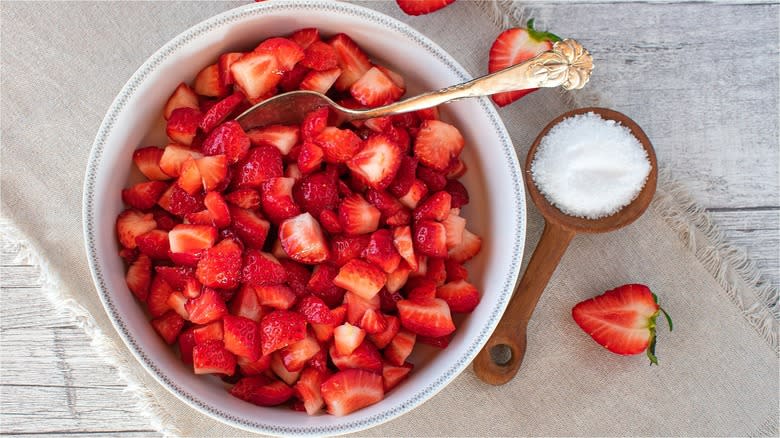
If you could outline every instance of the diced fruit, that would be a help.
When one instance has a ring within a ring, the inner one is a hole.
[[[398,366],[402,366],[412,351],[416,340],[416,335],[413,333],[402,328],[391,341],[384,350],[384,356],[387,361],[393,365]]]
[[[117,217],[116,224],[117,235],[122,246],[132,249],[137,247],[136,238],[156,228],[156,221],[151,213],[143,213],[133,209],[129,209],[124,211]]]
[[[407,283],[405,288],[407,292],[407,298],[412,301],[419,302],[426,302],[436,298],[436,284],[432,281],[422,277],[416,277]]]
[[[236,92],[216,103],[203,115],[199,122],[198,128],[199,126],[205,134],[210,132],[221,123],[227,119],[229,115],[233,113],[241,104],[244,100],[244,96],[241,92]]]
[[[237,357],[237,361],[241,374],[245,376],[255,376],[263,373],[270,369],[272,355],[265,355],[260,357],[257,361],[250,361],[243,357]]]
[[[214,340],[222,341],[224,337],[223,325],[222,320],[217,320],[193,329],[194,340],[196,344],[200,344]]]
[[[421,254],[433,257],[447,257],[446,234],[446,229],[441,223],[430,221],[421,221],[416,224],[414,228],[414,247],[415,251]]]
[[[274,147],[279,151],[281,155],[288,155],[291,149],[298,143],[300,136],[300,130],[298,126],[280,125],[272,125],[250,130],[247,134],[253,146],[259,147],[262,146],[270,146]]]
[[[307,361],[319,352],[321,348],[318,342],[313,336],[309,334],[303,339],[287,346],[280,350],[278,354],[285,368],[291,372],[298,372],[302,370]]]
[[[420,335],[434,337],[443,336],[452,333],[455,329],[447,303],[443,300],[437,298],[421,303],[408,300],[402,300],[397,303],[400,320],[403,327],[412,332]]]
[[[191,195],[196,195],[202,190],[202,179],[195,161],[192,157],[188,157],[181,165],[179,178],[177,180],[177,185],[186,192]]]
[[[469,203],[469,196],[468,192],[464,186],[459,181],[450,179],[448,180],[444,190],[450,193],[452,201],[451,202],[451,208],[460,208]]]
[[[216,190],[221,187],[227,178],[228,168],[227,156],[220,154],[201,158],[195,161],[199,173],[202,180],[203,190],[210,191]]]
[[[334,236],[331,240],[331,261],[340,267],[342,266],[352,259],[361,257],[371,240],[370,235],[367,234],[363,235],[352,236],[342,235]]]
[[[178,177],[181,172],[182,166],[186,160],[190,158],[197,159],[203,156],[200,152],[185,146],[173,143],[166,146],[159,161],[159,167],[164,173],[171,177]]]
[[[336,52],[330,45],[320,41],[314,41],[305,49],[303,58],[300,62],[300,64],[313,70],[320,71],[328,70],[338,67],[338,60]]]
[[[275,375],[288,385],[294,385],[300,377],[301,371],[289,371],[285,366],[281,358],[280,351],[278,351],[271,354],[271,369]]]
[[[339,355],[350,355],[364,340],[366,333],[364,330],[359,327],[354,326],[348,323],[345,323],[335,328],[334,333],[334,345]]]
[[[382,373],[384,391],[387,392],[395,387],[407,377],[414,367],[413,364],[407,362],[400,366],[396,366],[388,363],[384,363]]]
[[[278,72],[280,68],[278,60],[274,54],[267,51],[254,51],[246,54],[232,64],[230,69],[236,84],[251,101],[253,101],[265,95],[277,85],[281,78]]]
[[[197,94],[185,83],[180,83],[169,98],[165,105],[163,112],[164,117],[167,121],[170,118],[173,111],[178,108],[186,108],[199,109]]]
[[[319,217],[324,210],[331,210],[338,207],[339,198],[335,175],[327,172],[317,172],[303,177],[294,185],[293,194],[295,200],[302,209],[310,213],[315,217]]]
[[[429,257],[426,262],[426,272],[424,278],[429,280],[433,282],[437,286],[443,285],[446,281],[446,275],[445,259],[441,258]]]
[[[218,126],[208,134],[201,147],[204,154],[208,156],[224,154],[229,164],[233,164],[243,159],[248,153],[250,146],[250,142],[249,138],[238,123],[234,121],[228,121]]]
[[[217,237],[217,230],[212,226],[204,225],[178,224],[168,233],[171,252],[176,253],[185,253],[197,250],[204,250],[212,247]]]
[[[456,214],[450,213],[444,221],[442,222],[445,228],[446,238],[446,245],[448,250],[461,244],[463,240],[463,235],[466,224],[466,219],[461,217]]]
[[[414,16],[427,14],[443,8],[454,2],[456,0],[395,0],[398,5],[406,14]]]
[[[439,287],[435,296],[444,300],[448,305],[452,312],[464,313],[468,313],[474,310],[480,301],[480,294],[474,286],[463,280],[451,282]]]
[[[184,364],[192,365],[193,361],[193,350],[196,344],[195,345],[194,337],[192,329],[188,329],[181,333],[178,338],[178,345],[181,359]]]
[[[327,43],[334,48],[338,58],[338,62],[342,72],[335,85],[338,90],[345,90],[349,88],[371,68],[371,64],[367,56],[350,37],[343,33],[335,36]]]
[[[206,249],[198,263],[196,273],[196,278],[204,285],[208,287],[230,289],[237,287],[241,279],[242,257],[242,249],[236,242],[231,239],[224,239],[216,245],[210,248]]]
[[[351,354],[345,355],[340,354],[336,348],[335,343],[331,346],[329,351],[330,357],[334,365],[340,370],[351,369],[363,369],[377,373],[381,373],[382,362],[380,353],[370,341],[364,340]]]
[[[287,402],[294,394],[293,389],[283,382],[263,375],[257,375],[241,378],[230,390],[231,395],[248,402],[260,406],[276,406]]]
[[[308,292],[306,288],[311,276],[311,273],[307,267],[297,262],[285,258],[279,260],[287,273],[287,284],[296,296],[302,296],[307,294]]]
[[[193,86],[195,92],[199,95],[213,97],[220,97],[227,93],[227,89],[219,78],[219,66],[216,64],[212,64],[202,69],[195,78]]]
[[[380,312],[375,309],[367,309],[361,318],[360,327],[363,329],[369,334],[377,334],[383,332],[386,328],[387,324],[384,318]]]
[[[344,295],[344,303],[347,307],[347,313],[346,318],[349,323],[353,325],[359,325],[365,313],[369,309],[380,309],[380,299],[378,295],[376,295],[372,298],[367,300],[351,292],[346,292]]]
[[[283,173],[282,156],[278,149],[272,146],[267,145],[263,145],[250,150],[246,157],[236,166],[233,184],[238,188],[250,188],[259,189],[264,181],[274,177],[281,177]]]
[[[414,246],[411,234],[411,228],[408,226],[402,226],[394,229],[393,232],[393,243],[396,249],[403,259],[405,260],[412,271],[416,271],[418,267],[417,259],[414,250]]]
[[[416,169],[418,165],[418,159],[405,155],[404,155],[395,178],[387,190],[396,197],[401,197],[407,194],[416,180]]]
[[[330,89],[342,73],[341,69],[337,67],[321,71],[314,71],[316,70],[309,71],[300,83],[300,89],[314,91],[325,94]]]
[[[405,91],[393,82],[384,72],[376,67],[372,67],[350,86],[350,94],[360,103],[368,107],[376,107],[388,104],[397,101]]]
[[[256,361],[261,357],[260,346],[260,332],[258,323],[250,319],[238,316],[228,315],[223,316],[224,344],[226,349],[235,355],[244,357],[252,361]]]
[[[255,48],[255,52],[260,52],[265,51],[273,54],[277,59],[279,67],[281,71],[289,71],[300,61],[304,58],[304,51],[298,44],[286,38],[274,37],[264,41]]]
[[[307,368],[302,372],[300,377],[294,388],[297,396],[303,401],[305,409],[308,415],[314,415],[320,411],[324,405],[324,401],[321,395],[320,388],[324,377],[323,373],[313,368]]]
[[[294,32],[289,38],[291,40],[300,46],[304,50],[310,46],[311,44],[320,39],[319,34],[319,30],[316,28],[303,28]]]
[[[263,309],[253,286],[244,285],[233,298],[230,304],[230,313],[234,315],[244,317],[252,320],[256,322],[260,321],[263,315]]]
[[[400,166],[403,152],[398,145],[386,136],[379,134],[370,137],[365,143],[364,147],[348,161],[347,165],[354,173],[358,175],[371,187],[379,189],[383,189],[389,185],[393,180]]]
[[[352,158],[362,147],[362,141],[353,131],[334,127],[325,127],[314,139],[315,143],[323,149],[325,161],[331,163],[339,163],[346,162]]]
[[[306,337],[306,319],[301,315],[294,312],[283,310],[276,310],[264,316],[260,323],[261,327],[261,335],[262,353],[266,355],[303,339]]]
[[[160,161],[165,150],[154,146],[148,146],[135,151],[133,155],[133,161],[143,175],[152,180],[158,180],[162,181],[172,178],[160,168]]]
[[[229,211],[233,222],[233,229],[246,246],[252,248],[263,248],[270,228],[270,223],[252,210],[233,207],[229,207]]]
[[[414,209],[418,204],[426,195],[428,192],[427,186],[423,182],[419,180],[414,180],[411,185],[408,191],[404,195],[399,198],[399,202],[410,209]]]
[[[396,336],[400,329],[400,321],[398,317],[390,315],[385,316],[386,327],[382,332],[374,334],[369,334],[369,338],[377,348],[384,349]]]
[[[364,299],[368,300],[374,297],[384,285],[386,281],[386,275],[382,270],[371,264],[359,259],[353,259],[340,268],[338,275],[333,280],[334,284],[351,292]]]
[[[338,416],[343,416],[362,408],[378,402],[384,398],[384,392],[381,375],[363,370],[352,369],[338,372],[323,382],[321,386],[321,393],[329,413]]]
[[[444,335],[446,336],[435,337],[421,336],[417,336],[417,342],[432,346],[437,348],[442,349],[446,348],[449,344],[451,340],[452,335]]]
[[[168,232],[156,229],[140,235],[135,239],[139,250],[142,254],[146,255],[156,260],[165,260],[169,258],[168,254],[170,250]]]
[[[392,233],[387,229],[381,229],[376,231],[372,234],[368,245],[363,253],[363,257],[368,261],[383,269],[387,273],[395,271],[402,260],[401,256],[394,246]]]
[[[338,268],[329,264],[324,263],[316,266],[313,271],[307,286],[312,293],[323,300],[329,307],[334,307],[341,303],[344,296],[345,291],[333,284],[333,279],[338,275]]]
[[[393,293],[401,289],[406,283],[409,277],[411,270],[406,262],[400,262],[398,267],[394,272],[388,273],[386,285],[387,290],[391,293]]]
[[[184,289],[189,279],[194,278],[193,276],[194,272],[192,268],[184,267],[158,266],[154,268],[158,275],[174,288],[178,290]]]
[[[287,272],[278,260],[271,254],[254,249],[245,250],[244,256],[243,269],[243,283],[257,286],[264,285],[277,285],[284,284],[287,279]]]
[[[122,189],[122,198],[123,202],[132,207],[141,210],[147,210],[154,207],[162,194],[167,190],[168,186],[165,182],[159,181],[147,181],[135,185],[127,189]]]
[[[458,245],[449,249],[447,254],[448,258],[456,262],[463,263],[474,257],[481,250],[481,238],[475,234],[471,233],[468,229],[464,229],[463,232],[462,242]]]
[[[418,166],[416,174],[418,179],[425,183],[430,192],[437,192],[443,190],[446,186],[447,180],[445,174],[429,168],[425,166]]]
[[[178,108],[171,113],[166,126],[166,133],[172,141],[188,146],[192,144],[203,116],[199,110],[190,108]]]
[[[132,263],[128,269],[126,276],[126,282],[130,290],[136,297],[139,301],[146,301],[148,295],[151,282],[151,261],[149,257],[142,254]]]
[[[378,229],[381,212],[357,193],[344,199],[339,207],[339,218],[343,229],[346,234],[354,235],[370,233]]]
[[[193,348],[193,365],[195,374],[224,374],[230,376],[234,375],[236,364],[235,356],[226,349],[222,341],[213,340],[197,345]]]
[[[293,199],[292,190],[295,183],[295,179],[282,177],[280,178],[271,178],[265,181],[261,187],[261,199],[263,210],[273,224],[278,224],[287,219],[291,218],[300,214],[300,209]]]
[[[324,301],[320,298],[312,295],[309,295],[302,298],[296,306],[296,311],[305,316],[308,322],[322,324],[336,324],[336,319]]]
[[[421,125],[414,144],[414,155],[419,159],[421,163],[433,169],[440,171],[447,170],[452,159],[459,156],[464,146],[464,140],[461,134],[457,128],[444,122],[437,120],[425,120]]]
[[[432,220],[440,222],[444,220],[450,215],[451,205],[451,195],[444,191],[439,191],[431,195],[423,202],[414,209],[413,216],[415,221]]]
[[[256,190],[245,188],[239,189],[225,195],[225,200],[234,205],[243,209],[257,209],[261,204],[261,200],[260,193]]]
[[[227,308],[222,298],[214,289],[208,288],[204,288],[199,296],[190,300],[186,305],[186,309],[190,316],[190,321],[197,324],[205,324],[222,318],[227,312]]]
[[[298,155],[297,163],[300,170],[303,174],[307,174],[319,169],[324,157],[324,153],[322,149],[313,142],[304,142]]]
[[[279,239],[281,240],[283,249],[292,259],[302,263],[311,264],[321,263],[329,257],[329,253],[328,246],[318,222],[308,213],[304,213],[284,221],[279,227]]]
[[[292,307],[296,300],[296,295],[290,288],[285,285],[279,284],[273,284],[271,285],[263,285],[254,287],[255,292],[259,300],[261,305],[277,309],[281,309],[284,310]]]

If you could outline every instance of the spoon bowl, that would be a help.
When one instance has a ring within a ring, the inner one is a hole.
[[[602,233],[616,230],[632,223],[646,211],[654,195],[657,183],[657,161],[651,142],[639,126],[624,114],[605,108],[590,107],[573,110],[561,115],[549,123],[539,134],[530,148],[524,166],[526,185],[530,198],[545,219],[544,230],[537,246],[506,310],[494,333],[474,360],[474,372],[481,380],[494,385],[501,385],[512,379],[520,368],[526,349],[526,335],[527,327],[536,305],[572,238],[578,233]],[[652,167],[641,191],[631,203],[612,215],[597,219],[588,219],[565,214],[547,200],[534,183],[531,172],[531,166],[540,143],[550,130],[564,119],[589,112],[594,113],[607,120],[613,120],[628,128],[645,150]]]

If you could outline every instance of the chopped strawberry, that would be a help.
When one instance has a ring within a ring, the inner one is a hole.
[[[442,173],[424,166],[418,166],[416,174],[418,179],[425,183],[430,192],[438,192],[444,190],[447,182],[446,176]]]
[[[197,324],[205,324],[222,318],[227,312],[227,308],[224,302],[218,293],[213,289],[205,287],[199,296],[187,302],[186,309],[190,316],[190,321]]]
[[[245,245],[250,248],[263,248],[270,228],[270,223],[252,210],[234,207],[229,207],[230,216],[233,222],[233,229]]]
[[[339,370],[352,369],[362,369],[377,373],[381,372],[382,361],[380,353],[370,341],[364,340],[351,354],[345,355],[340,354],[336,348],[335,342],[330,348],[328,352],[333,363]]]
[[[178,224],[180,223],[180,220],[176,218],[166,211],[161,208],[153,208],[152,213],[157,224],[157,229],[165,231],[169,231]]]
[[[416,169],[418,165],[418,159],[405,155],[402,159],[398,170],[394,179],[388,189],[390,193],[397,197],[403,196],[409,192],[416,179]]]
[[[572,310],[572,317],[578,325],[598,343],[613,353],[624,355],[640,354],[645,351],[652,364],[658,364],[655,354],[656,334],[656,319],[662,311],[672,331],[672,318],[657,304],[657,297],[647,286],[639,284],[628,284],[608,291],[603,294],[578,303]]]
[[[335,209],[338,205],[339,198],[335,175],[325,172],[318,172],[305,176],[295,184],[293,191],[294,198],[304,211],[311,213],[315,217],[319,217],[322,211],[328,209]]]
[[[257,190],[246,188],[242,188],[227,194],[224,197],[227,202],[243,209],[251,209],[249,210],[257,209],[261,204],[261,199],[260,194]]]
[[[296,64],[304,58],[304,51],[298,44],[286,38],[274,37],[264,41],[255,48],[255,52],[260,52],[265,51],[273,54],[277,59],[279,68],[282,72],[291,70]]]
[[[287,279],[287,272],[277,259],[272,254],[260,251],[256,249],[249,249],[244,252],[243,273],[243,283],[259,286],[262,285],[271,285],[284,284]]]
[[[439,287],[436,292],[436,296],[444,300],[448,305],[452,312],[463,313],[468,313],[474,310],[479,303],[480,299],[480,295],[477,289],[471,284],[463,280],[455,282],[451,282]]]
[[[393,82],[393,80],[377,67],[373,67],[368,70],[355,82],[350,86],[350,94],[360,103],[368,107],[376,107],[388,104],[396,101],[403,95],[404,90]]]
[[[293,372],[301,371],[306,363],[319,352],[321,348],[318,342],[312,335],[308,334],[305,338],[287,346],[280,350],[278,354],[284,366],[288,371]]]
[[[118,252],[119,256],[123,259],[126,264],[132,264],[139,256],[140,252],[137,248],[131,249],[125,248],[121,248]]]
[[[533,18],[527,22],[527,28],[514,28],[503,31],[492,44],[489,54],[488,72],[492,73],[526,61],[545,51],[550,50],[555,42],[561,39],[552,33],[539,31],[533,28]],[[503,107],[536,90],[535,88],[523,90],[494,94],[492,98],[496,104]]]
[[[260,323],[261,327],[261,335],[262,351],[265,356],[286,346],[306,338],[306,319],[301,315],[294,312],[283,310],[276,310],[264,316]]]
[[[464,229],[461,244],[454,247],[450,248],[447,254],[448,258],[459,263],[463,263],[474,257],[481,250],[481,238],[475,234],[471,233],[468,229]]]
[[[398,5],[406,14],[414,16],[427,14],[443,8],[454,2],[456,0],[395,0]]]
[[[205,134],[210,132],[221,123],[227,119],[241,105],[244,100],[244,95],[240,92],[236,92],[221,100],[209,108],[199,121],[199,126]]]
[[[444,122],[437,120],[427,120],[422,122],[419,132],[415,140],[414,149],[414,155],[419,159],[421,163],[435,170],[442,171],[447,170],[451,160],[460,154],[464,146],[464,140],[461,134],[457,128]]]
[[[264,211],[272,223],[278,224],[301,213],[300,209],[293,199],[292,191],[295,180],[291,178],[277,177],[266,180],[261,186],[261,200]]]
[[[285,156],[289,154],[291,149],[299,142],[300,134],[300,129],[298,126],[286,125],[270,125],[265,127],[250,130],[247,134],[253,146],[272,146],[279,150],[280,154]]]
[[[391,364],[397,366],[402,366],[413,350],[416,339],[416,334],[402,328],[395,337],[391,341],[384,350],[384,358]]]
[[[448,250],[461,244],[463,240],[463,235],[466,224],[466,219],[461,217],[451,212],[442,223],[444,225],[446,234],[446,243]]]
[[[287,279],[286,283],[295,294],[297,296],[302,296],[308,294],[306,288],[312,274],[306,266],[292,260],[286,259],[280,259],[280,264],[283,266],[287,273]]]
[[[403,152],[399,146],[387,137],[381,134],[377,134],[369,138],[362,149],[349,160],[347,164],[350,170],[355,174],[360,176],[365,182],[369,186],[376,189],[384,189],[392,182],[401,164]]]
[[[177,87],[169,98],[165,105],[163,112],[164,117],[167,121],[170,118],[173,111],[178,108],[186,108],[199,109],[198,102],[196,93],[186,84],[182,82]]]
[[[313,43],[320,40],[319,31],[317,28],[303,28],[294,32],[289,38],[291,40],[297,44],[303,49],[306,49]]]
[[[320,411],[324,405],[324,401],[322,398],[320,388],[325,376],[323,373],[312,367],[304,369],[294,388],[296,394],[299,399],[303,401],[305,409],[308,415],[314,415]]]
[[[289,385],[294,385],[300,377],[301,371],[289,371],[285,366],[282,360],[281,356],[280,351],[275,351],[271,356],[271,368],[272,372],[284,382]]]
[[[201,344],[212,340],[223,341],[224,337],[223,323],[222,320],[217,320],[201,326],[197,326],[193,330],[195,344]]]
[[[291,308],[295,302],[297,297],[291,289],[285,285],[279,284],[270,284],[268,285],[262,285],[254,286],[254,289],[261,305],[277,309],[285,310]]]
[[[153,319],[160,316],[172,308],[166,303],[173,290],[169,284],[159,276],[155,276],[152,281],[146,301],[149,313]]]
[[[202,179],[195,161],[192,157],[188,157],[181,165],[179,178],[178,178],[176,183],[179,187],[190,195],[196,195],[202,191]]]
[[[230,376],[234,375],[236,364],[235,356],[226,349],[222,341],[212,340],[201,344],[195,345],[193,349],[193,366],[195,374],[224,374]]]
[[[374,297],[384,285],[386,281],[386,275],[382,270],[371,264],[359,259],[353,259],[340,268],[338,275],[333,280],[334,284],[351,292],[359,296],[364,299],[368,300]]]
[[[233,316],[228,314],[223,317],[224,342],[225,348],[233,354],[255,361],[261,357],[260,350],[260,343],[259,324],[253,320],[237,316]]]
[[[281,177],[283,173],[282,155],[277,148],[267,145],[251,149],[245,159],[239,162],[236,168],[233,184],[238,188],[252,188],[259,189],[264,181],[274,177]]]
[[[290,178],[297,182],[298,180],[302,179],[303,175],[298,167],[297,163],[294,162],[289,164],[285,170],[284,176],[287,178]]]
[[[133,161],[144,176],[151,180],[156,180],[163,181],[171,178],[171,176],[165,173],[160,167],[160,160],[163,155],[163,149],[153,146],[148,146],[135,151],[133,155]]]
[[[378,209],[368,202],[360,194],[354,194],[344,199],[339,207],[339,218],[343,229],[346,234],[354,235],[370,233],[374,231],[378,228],[381,213]]]
[[[436,284],[432,281],[423,277],[415,277],[408,282],[405,288],[407,297],[410,300],[416,302],[426,302],[436,298]]]
[[[265,355],[254,361],[250,361],[243,357],[237,357],[237,361],[240,371],[243,376],[256,376],[262,374],[270,369],[272,355]]]
[[[417,253],[433,257],[447,257],[446,234],[446,230],[443,224],[433,221],[425,220],[417,223],[414,228],[414,248]]]
[[[194,337],[192,329],[188,329],[180,333],[178,340],[178,346],[182,363],[190,365],[193,363],[193,350],[196,344],[195,345]]]
[[[427,261],[428,257],[421,254],[416,254],[417,264],[417,269],[410,272],[410,279],[417,277],[425,277],[427,270]]]
[[[469,196],[468,192],[461,182],[455,180],[448,180],[444,190],[451,194],[451,208],[460,208],[465,205],[469,203]]]
[[[301,59],[300,64],[313,70],[322,71],[337,68],[339,64],[337,55],[335,49],[330,45],[320,41],[313,41],[304,51],[304,57]]]
[[[282,91],[287,92],[297,90],[299,89],[300,85],[304,78],[310,71],[310,69],[303,66],[299,63],[291,70],[284,72],[280,81],[279,80],[278,86]]]
[[[331,163],[337,163],[346,162],[354,156],[362,147],[362,141],[353,131],[340,129],[335,127],[326,127],[314,138],[314,142],[323,149],[325,161]]]
[[[315,137],[323,131],[327,126],[329,111],[328,107],[322,107],[306,114],[301,125],[301,135],[305,141],[313,141]]]
[[[284,221],[279,227],[279,239],[281,240],[283,249],[292,259],[302,263],[309,264],[321,263],[329,257],[328,245],[324,237],[321,229],[317,221],[308,213],[304,213]]]
[[[227,227],[231,222],[229,207],[222,196],[217,192],[208,192],[204,199],[204,204],[210,220],[209,224],[221,229]]]
[[[230,239],[224,239],[216,245],[206,250],[199,261],[197,266],[196,275],[197,279],[204,285],[208,287],[231,289],[237,287],[241,281],[242,251],[241,247],[234,241]]]
[[[274,54],[267,51],[255,51],[246,54],[236,61],[230,67],[230,72],[232,73],[235,83],[247,97],[250,101],[254,101],[272,91],[281,79],[279,62]]]
[[[122,199],[124,203],[134,208],[141,210],[147,210],[153,208],[163,193],[167,190],[168,186],[165,182],[159,181],[148,181],[136,184],[129,188],[122,190]]]
[[[451,196],[448,192],[440,191],[429,196],[426,200],[416,207],[413,214],[415,221],[432,220],[440,222],[444,220],[450,215],[451,203]]]
[[[374,334],[369,334],[369,338],[377,348],[383,349],[395,338],[401,327],[399,318],[391,315],[386,315],[385,317],[386,327],[382,332]]]
[[[137,247],[137,243],[136,238],[156,228],[156,221],[151,213],[143,213],[132,209],[128,209],[119,214],[116,221],[116,229],[118,238],[121,244],[126,248],[132,249]]]
[[[157,204],[167,211],[177,216],[182,217],[190,213],[202,210],[204,208],[203,201],[203,197],[202,193],[197,193],[193,196],[188,193],[177,184],[172,184],[166,192],[162,194]]]
[[[393,237],[389,229],[380,229],[372,234],[368,245],[363,253],[363,257],[368,261],[383,269],[387,273],[395,271],[402,260],[401,256],[394,246]]]
[[[333,284],[333,279],[338,275],[338,268],[332,265],[325,263],[315,266],[310,279],[307,285],[308,289],[315,295],[323,300],[329,307],[333,307],[339,305],[344,297],[345,291]]]
[[[321,298],[311,295],[307,295],[299,301],[296,307],[297,312],[305,316],[308,322],[322,324],[335,324],[336,320],[334,316],[326,304]]]
[[[406,283],[409,277],[411,270],[408,265],[408,264],[405,260],[400,262],[397,268],[392,273],[388,273],[386,287],[388,292],[392,294],[396,292],[402,288]],[[395,307],[391,307],[394,309]]]
[[[373,67],[378,69],[390,79],[391,79],[394,84],[398,87],[405,91],[406,87],[405,86],[405,81],[403,76],[384,66],[380,65],[374,65]]]
[[[169,138],[173,141],[187,146],[191,145],[196,134],[199,125],[203,116],[199,110],[191,108],[177,108],[171,113],[166,126],[166,132]]]
[[[184,253],[196,250],[202,250],[210,248],[213,246],[217,236],[217,232],[216,228],[206,225],[179,224],[168,233],[171,252],[176,253]]]
[[[443,349],[447,347],[451,341],[452,335],[448,335],[437,337],[417,336],[417,342],[435,347],[441,349]]]
[[[193,268],[185,267],[157,266],[155,269],[156,273],[175,289],[180,290],[184,288],[187,283],[188,279],[193,278]]]
[[[276,406],[285,403],[294,395],[294,391],[284,382],[261,375],[242,377],[230,390],[230,394],[240,399],[259,406]]]
[[[222,187],[227,177],[228,169],[227,157],[221,153],[220,155],[208,156],[195,160],[198,172],[202,180],[202,186],[207,191],[217,190],[218,188]]]
[[[220,81],[219,66],[216,64],[211,64],[200,71],[195,78],[193,86],[195,92],[201,96],[220,97],[227,94],[227,87]]]
[[[384,318],[380,312],[375,309],[367,309],[361,319],[360,326],[366,333],[371,334],[377,334],[383,332],[386,328],[387,324]]]
[[[159,166],[162,171],[171,177],[177,177],[180,175],[183,163],[190,158],[197,159],[202,157],[201,153],[195,150],[185,146],[173,143],[166,146],[163,153],[159,161]]]
[[[336,52],[338,59],[339,66],[342,71],[341,75],[335,84],[337,89],[342,91],[348,89],[371,68],[371,64],[367,56],[347,34],[340,33],[327,42]]]
[[[343,416],[360,409],[378,402],[384,398],[384,392],[381,375],[363,370],[345,370],[335,374],[323,382],[321,386],[321,395],[326,404],[328,413],[338,416]]]
[[[237,163],[246,156],[250,147],[250,142],[249,138],[238,123],[234,121],[228,121],[218,126],[212,130],[203,142],[202,147],[204,155],[217,155],[224,154],[229,164]]]
[[[366,335],[365,331],[359,327],[353,326],[347,322],[335,328],[334,333],[334,346],[339,355],[346,356],[351,355],[356,348],[362,343]]]
[[[164,231],[155,229],[139,236],[136,239],[137,246],[141,253],[157,260],[167,260],[169,257],[170,246],[169,245],[168,233]]]
[[[378,190],[371,188],[366,191],[366,197],[368,201],[380,210],[382,217],[386,219],[395,215],[404,208],[392,195],[382,190]]]
[[[393,231],[393,243],[396,249],[401,256],[407,263],[412,271],[417,270],[418,264],[414,249],[414,245],[412,240],[411,229],[409,226],[402,226],[400,227],[396,227]]]
[[[446,177],[449,179],[454,179],[462,177],[468,170],[466,164],[460,157],[456,157],[451,163],[446,172]]]
[[[151,261],[148,256],[141,254],[130,266],[126,274],[126,283],[129,289],[136,297],[140,301],[146,301],[148,295],[151,282]]]
[[[230,313],[234,315],[244,317],[252,320],[256,322],[260,321],[263,315],[263,308],[253,286],[243,285],[238,292],[233,298],[230,303],[229,308]]]
[[[359,325],[365,313],[368,309],[379,309],[380,307],[381,301],[378,294],[367,300],[358,295],[351,292],[346,292],[344,295],[344,304],[346,304],[347,309],[346,320],[353,325]]]
[[[230,69],[231,65],[236,61],[241,58],[244,54],[243,52],[227,52],[219,56],[217,64],[218,64],[220,82],[222,86],[227,87],[235,82]]]
[[[410,188],[406,194],[399,198],[399,202],[410,209],[414,209],[418,204],[426,195],[428,191],[427,187],[422,181],[418,180],[414,180]]]
[[[341,68],[336,67],[320,71],[312,70],[306,74],[300,83],[299,88],[302,90],[310,90],[325,94],[330,89],[340,76],[342,72]]]
[[[468,272],[464,266],[460,263],[453,260],[448,259],[444,261],[447,274],[446,281],[449,282],[454,282],[462,280],[468,280]]]
[[[426,270],[425,274],[423,278],[427,279],[433,282],[437,287],[443,285],[446,281],[447,274],[445,264],[445,259],[433,257],[428,257],[426,265]]]
[[[453,332],[455,329],[451,316],[449,308],[444,300],[436,298],[425,302],[416,302],[409,300],[402,300],[397,303],[401,325],[408,330],[412,332],[423,336],[436,337],[447,335]]]
[[[383,386],[385,393],[391,390],[407,377],[412,370],[414,366],[413,364],[407,362],[400,366],[396,366],[388,363],[384,363],[382,372]]]

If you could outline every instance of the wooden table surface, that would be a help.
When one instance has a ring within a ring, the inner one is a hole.
[[[660,164],[685,186],[723,231],[727,242],[744,250],[763,272],[763,280],[780,287],[780,152],[778,124],[778,77],[780,4],[773,2],[744,4],[724,3],[702,3],[592,2],[578,3],[531,3],[529,12],[558,34],[574,36],[586,45],[596,57],[597,71],[590,86],[601,94],[600,104],[628,114],[644,128],[656,148]],[[6,241],[0,243],[0,433],[24,435],[73,435],[156,436],[147,418],[134,409],[134,397],[126,391],[116,372],[91,350],[89,338],[68,318],[58,317],[34,280],[39,268],[18,262],[18,247]],[[106,16],[107,24],[122,17]]]

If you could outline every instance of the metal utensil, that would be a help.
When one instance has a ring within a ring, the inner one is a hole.
[[[289,124],[300,123],[308,112],[324,106],[330,107],[335,115],[333,122],[337,125],[350,120],[364,119],[399,114],[429,108],[458,99],[491,95],[496,93],[535,88],[562,86],[565,90],[580,89],[588,82],[592,71],[592,58],[588,51],[573,39],[565,39],[555,43],[552,49],[524,62],[464,83],[412,97],[386,106],[365,110],[352,110],[339,105],[323,94],[311,91],[295,91],[278,95],[257,104],[237,117],[236,121],[246,130],[273,124]]]

